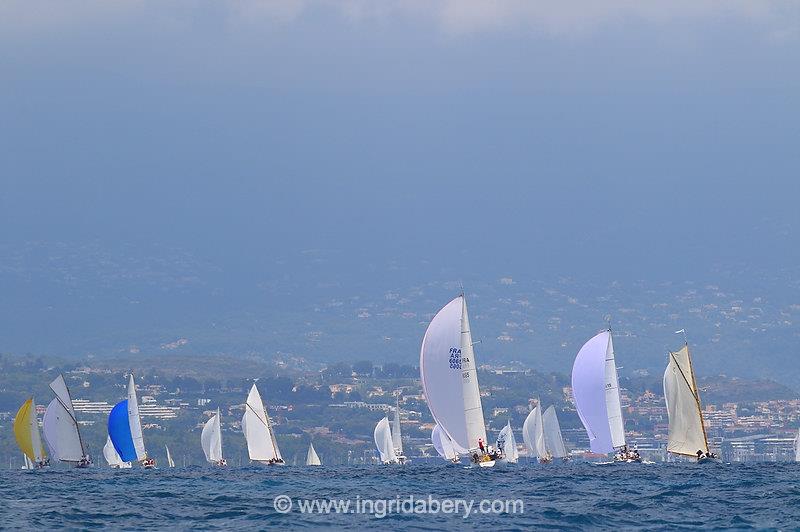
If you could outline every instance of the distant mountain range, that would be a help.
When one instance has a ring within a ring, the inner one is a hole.
[[[251,355],[264,358],[295,357],[312,362],[364,359],[416,364],[421,338],[430,317],[464,286],[471,312],[473,335],[482,341],[476,348],[480,362],[517,363],[544,371],[568,372],[581,343],[610,322],[615,334],[617,358],[623,376],[639,370],[658,375],[663,369],[667,349],[680,347],[684,337],[674,331],[686,328],[699,375],[725,374],[753,378],[771,378],[791,387],[800,386],[800,365],[795,358],[800,342],[800,281],[796,271],[753,272],[742,265],[707,273],[700,279],[647,280],[535,277],[527,272],[463,272],[453,265],[443,267],[423,262],[354,265],[335,251],[312,251],[274,259],[269,265],[235,271],[178,249],[121,247],[111,251],[97,244],[30,243],[23,247],[0,248],[0,352],[104,357],[209,354]]]

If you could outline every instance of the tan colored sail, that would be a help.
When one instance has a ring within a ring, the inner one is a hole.
[[[669,361],[664,376],[664,390],[669,418],[669,437],[667,450],[672,453],[689,456],[697,456],[698,451],[708,453],[708,447],[702,415],[702,411],[689,352],[688,345],[684,345],[678,352],[669,354]]]

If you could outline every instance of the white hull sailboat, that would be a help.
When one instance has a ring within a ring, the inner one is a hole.
[[[396,398],[396,407],[394,412],[394,416],[391,433],[393,446],[394,446],[396,459],[399,464],[404,464],[408,461],[405,455],[404,456],[401,431],[400,416],[399,393]]]
[[[615,453],[614,462],[641,462],[637,452],[628,450],[625,437],[612,335],[609,329],[598,334],[585,343],[577,355],[572,369],[572,380],[573,396],[579,416],[588,434],[592,453],[599,454]]]
[[[175,468],[175,464],[170,452],[169,448],[165,443],[166,458],[168,467],[171,468]]]
[[[388,417],[383,417],[376,425],[374,432],[374,440],[380,456],[381,463],[385,465],[396,464],[400,463],[397,458],[391,429]]]
[[[539,402],[524,420],[522,432],[523,436],[523,441],[528,450],[529,456],[537,458],[540,463],[550,463],[553,457],[547,450],[544,437],[543,422],[541,411],[541,403]]]
[[[535,408],[528,415],[523,425],[523,440],[528,450],[529,456],[536,457],[540,463],[549,463],[556,459],[566,459],[567,455],[555,410],[552,405],[542,414],[540,401]]]
[[[56,397],[47,407],[43,420],[43,434],[52,455],[61,462],[71,463],[80,468],[90,467],[92,463],[81,436],[70,394],[63,375],[59,375],[54,381],[49,384]]]
[[[568,460],[568,455],[561,431],[555,408],[553,404],[544,411],[542,417],[545,445],[549,454],[555,459]]]
[[[519,454],[515,437],[509,421],[508,421],[506,426],[500,431],[496,444],[496,448],[500,451],[503,456],[503,461],[507,463],[517,463]]]
[[[463,293],[451,301],[436,314],[427,328],[421,347],[420,362],[421,381],[428,406],[434,419],[451,441],[457,453],[470,455],[473,463],[483,467],[492,467],[502,454],[488,445],[478,382],[475,357],[465,297]]]
[[[32,396],[19,409],[14,419],[13,426],[16,441],[23,455],[25,461],[26,469],[40,469],[49,466],[49,461],[43,445],[36,413],[36,405]]]
[[[222,450],[221,416],[218,408],[216,413],[205,423],[201,435],[201,445],[207,461],[212,464],[219,467],[226,466],[227,463],[223,456]]]
[[[322,466],[321,461],[312,443],[310,441],[309,447],[307,452],[306,463],[305,461],[306,466]]]
[[[286,465],[280,453],[271,423],[256,385],[253,384],[246,401],[244,414],[242,420],[242,428],[245,435],[250,461],[271,465]]]
[[[690,354],[687,341],[677,353],[670,352],[668,364],[663,378],[664,392],[669,420],[669,428],[667,452],[677,455],[695,458],[699,462],[715,461],[717,456],[710,452],[702,414],[702,409]]]

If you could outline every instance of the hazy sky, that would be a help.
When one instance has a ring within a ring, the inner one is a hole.
[[[477,279],[489,283],[504,275],[531,280],[568,274],[583,283],[593,278],[715,282],[715,269],[745,265],[756,276],[787,269],[798,273],[800,216],[800,3],[792,1],[550,2],[395,1],[57,2],[3,1],[0,9],[0,265],[6,268],[1,334],[12,350],[60,344],[65,330],[83,339],[115,333],[112,325],[146,318],[153,323],[129,335],[170,338],[169,313],[189,324],[198,309],[215,310],[216,300],[167,297],[159,287],[193,282],[211,294],[242,293],[269,306],[255,287],[284,267],[293,273],[291,299],[337,277],[343,286],[371,271],[376,292],[402,285],[386,264],[402,263],[414,283]],[[99,294],[130,273],[113,260],[134,261],[141,248],[149,255],[135,270],[152,292],[114,294],[104,301],[74,298],[97,278]],[[338,257],[324,274],[276,261],[310,249],[328,250]],[[60,269],[59,252],[87,251],[84,285],[73,283],[72,267]],[[20,264],[14,257],[33,242],[42,243]],[[125,305],[149,298],[151,305],[137,314]],[[243,299],[228,297],[228,308],[240,309]],[[39,280],[58,277],[52,288]],[[59,297],[76,307],[58,307]]]
[[[456,254],[469,249],[471,263],[562,270],[659,268],[681,248],[696,256],[684,269],[734,257],[775,263],[796,260],[800,151],[800,8],[796,2],[515,2],[426,1],[260,2],[5,2],[0,5],[0,165],[3,241],[51,240],[154,241],[184,246],[210,257],[270,253],[277,249],[334,248],[365,256],[459,260]]]

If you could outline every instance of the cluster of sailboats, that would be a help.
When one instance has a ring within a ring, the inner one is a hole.
[[[423,391],[435,424],[431,436],[433,447],[442,458],[457,463],[464,456],[475,466],[492,467],[498,462],[514,463],[519,459],[518,447],[510,422],[501,430],[494,446],[488,443],[477,373],[474,346],[465,296],[461,294],[446,305],[433,317],[422,340],[419,368]],[[612,455],[615,462],[642,462],[636,448],[629,449],[625,434],[612,332],[610,328],[589,339],[577,353],[572,370],[572,391],[575,407],[588,436],[591,452],[597,455]],[[69,391],[62,375],[49,384],[55,396],[46,409],[42,426],[45,445],[40,436],[34,400],[30,399],[21,406],[14,421],[15,436],[28,464],[33,468],[46,467],[52,459],[82,467],[91,466],[91,459],[81,435]],[[716,456],[710,451],[704,425],[701,404],[687,341],[677,352],[670,352],[663,382],[669,420],[668,452],[704,461],[715,460]],[[131,373],[127,388],[127,398],[114,406],[108,418],[108,437],[102,454],[111,467],[128,468],[135,462],[146,468],[154,468],[157,461],[146,450],[134,379]],[[522,426],[522,438],[529,455],[543,463],[569,459],[555,407],[544,408],[538,400]],[[251,462],[284,465],[270,420],[257,387],[254,383],[248,394],[241,423]],[[382,464],[403,464],[408,461],[403,451],[398,395],[393,421],[384,416],[374,427],[374,440]],[[220,409],[203,424],[201,445],[208,463],[224,467]],[[320,459],[311,443],[308,450],[306,465],[321,465]],[[166,448],[168,467],[175,467],[170,452]]]
[[[48,406],[44,415],[41,435],[36,414],[36,405],[33,398],[28,399],[20,408],[14,421],[14,433],[28,469],[39,469],[50,466],[50,459],[73,464],[77,467],[88,467],[93,464],[82,438],[69,391],[62,374],[49,385],[56,396]],[[101,453],[110,467],[123,469],[131,468],[135,462],[145,469],[156,468],[156,460],[146,449],[134,378],[132,373],[128,381],[126,399],[116,404],[109,413],[107,440]],[[241,424],[251,462],[273,465],[285,464],[277,444],[271,422],[257,387],[254,383],[247,397]],[[227,466],[223,453],[220,409],[218,409],[203,425],[200,442],[207,461],[216,466]],[[312,444],[308,448],[306,465],[321,465],[321,461]],[[169,448],[165,445],[167,467],[176,467]],[[46,447],[42,442],[42,433]]]
[[[13,428],[16,440],[24,455],[26,466],[30,468],[41,468],[49,466],[51,458],[59,461],[73,464],[77,467],[87,467],[91,465],[91,460],[81,435],[69,391],[63,376],[59,375],[49,386],[55,397],[48,405],[44,414],[41,435],[39,429],[34,398],[28,399],[20,408],[14,421]],[[49,455],[43,444],[43,439],[49,451]]]
[[[423,338],[419,363],[422,386],[430,412],[436,423],[431,435],[432,445],[443,459],[458,462],[461,456],[468,457],[472,464],[482,467],[492,467],[498,462],[515,463],[518,459],[518,449],[510,422],[501,430],[494,446],[488,445],[476,369],[476,361],[466,300],[463,293],[447,304],[432,318]],[[642,462],[638,449],[627,447],[612,332],[610,328],[599,333],[586,342],[578,352],[572,369],[572,393],[577,412],[589,438],[591,452],[601,456],[613,454],[613,462]],[[683,347],[675,353],[670,352],[664,379],[664,390],[669,419],[668,452],[706,461],[718,458],[709,449],[703,421],[701,405],[688,346],[686,341]],[[549,463],[556,459],[567,460],[569,456],[564,442],[555,408],[551,406],[545,410],[538,400],[522,426],[523,441],[529,456],[537,458],[540,463]],[[390,430],[385,417],[375,429],[376,444],[384,463],[399,463],[391,453],[398,445],[388,446]],[[399,434],[399,421],[394,429]]]

